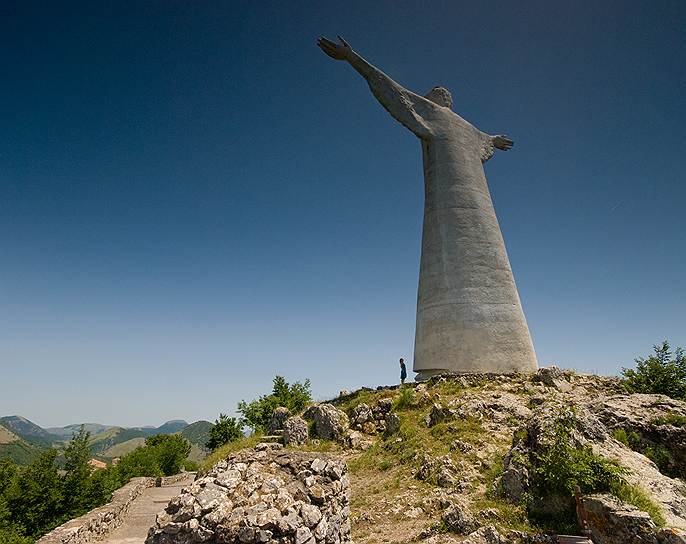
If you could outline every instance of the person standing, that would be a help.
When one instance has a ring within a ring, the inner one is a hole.
[[[403,358],[400,358],[399,362],[401,371],[400,370],[400,374],[401,384],[404,384],[407,377],[407,375],[406,366]]]

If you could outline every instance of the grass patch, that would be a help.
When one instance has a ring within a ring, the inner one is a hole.
[[[678,415],[680,414],[670,413],[670,414],[656,418],[650,424],[654,426],[667,425],[671,425],[677,427],[686,427],[686,416]]]
[[[262,435],[252,435],[234,442],[230,442],[214,450],[203,462],[200,467],[200,471],[204,473],[208,472],[215,464],[227,458],[232,453],[245,448],[251,448],[260,443],[262,439]]]
[[[300,445],[289,445],[285,448],[292,450],[311,452],[327,453],[340,451],[343,448],[337,443],[331,440],[315,439],[313,440],[308,440],[307,443]]]
[[[394,410],[399,411],[406,410],[411,408],[415,406],[414,389],[410,387],[403,386],[398,394],[394,400],[393,405]]]
[[[652,500],[648,494],[641,489],[623,480],[613,485],[611,489],[612,494],[622,501],[632,505],[636,507],[640,510],[648,513],[655,524],[660,528],[665,526],[666,521],[660,507]]]
[[[532,525],[528,518],[526,509],[523,505],[518,505],[496,499],[492,497],[488,497],[474,501],[471,506],[472,510],[482,512],[489,509],[493,509],[498,512],[493,521],[497,528],[504,531],[513,530],[525,532],[529,533],[537,531],[536,527]]]
[[[645,456],[656,464],[661,473],[665,474],[671,477],[684,477],[686,471],[682,467],[674,466],[671,453],[666,447],[661,444],[656,444],[649,440],[644,440],[639,434],[634,431],[627,432],[626,430],[619,428],[613,432],[614,438],[631,449]]]

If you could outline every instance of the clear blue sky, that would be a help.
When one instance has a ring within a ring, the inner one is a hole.
[[[686,126],[686,2],[577,1],[573,2],[133,2],[59,3],[3,2],[0,12],[0,360],[0,415],[19,413],[46,427],[88,420],[123,425],[156,424],[170,418],[214,419],[220,411],[232,412],[237,401],[267,391],[276,372],[291,380],[312,378],[314,395],[321,399],[341,389],[397,381],[397,357],[412,357],[423,195],[420,144],[376,103],[362,79],[349,67],[326,58],[315,46],[316,36],[341,34],[366,58],[409,88],[422,93],[438,83],[452,89],[456,111],[486,132],[511,134],[516,146],[488,162],[487,175],[540,363],[614,374],[663,338],[686,346],[686,253],[684,150]]]

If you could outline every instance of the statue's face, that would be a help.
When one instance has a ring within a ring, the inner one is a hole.
[[[441,106],[445,107],[452,108],[453,102],[451,93],[447,89],[443,87],[437,86],[430,90],[424,97]]]

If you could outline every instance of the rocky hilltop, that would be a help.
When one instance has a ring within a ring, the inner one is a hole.
[[[234,452],[256,440],[229,445],[213,455],[202,477],[160,516],[148,543],[215,542],[326,544],[352,539],[362,543],[414,541],[482,543],[555,542],[554,534],[588,535],[598,544],[686,543],[686,490],[685,477],[686,429],[686,404],[661,395],[626,394],[618,378],[582,375],[549,367],[533,375],[478,375],[438,376],[422,384],[344,392],[336,399],[311,406],[302,414],[290,414],[284,409],[276,410],[268,432],[284,444]],[[335,520],[325,528],[320,527],[321,519]]]

